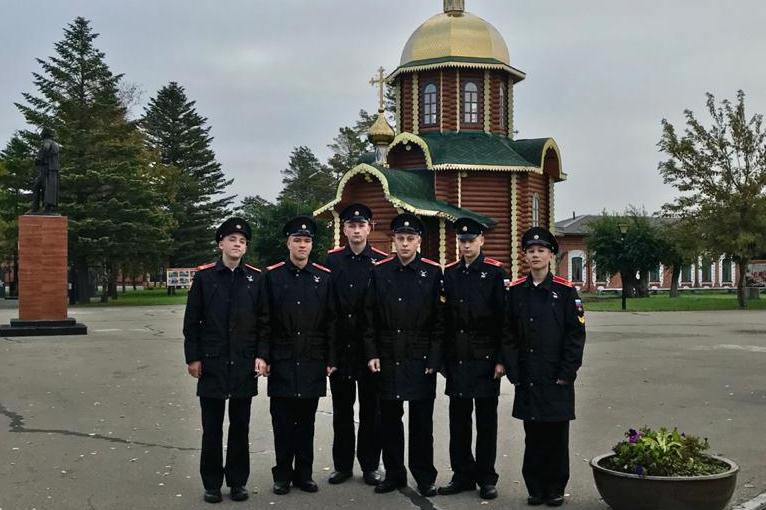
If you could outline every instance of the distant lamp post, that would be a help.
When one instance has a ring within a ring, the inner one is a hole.
[[[621,271],[622,289],[621,293],[622,303],[622,311],[626,311],[626,277],[624,269]],[[625,248],[625,236],[628,232],[629,226],[627,223],[619,223],[618,226],[621,236],[621,241],[623,252]]]

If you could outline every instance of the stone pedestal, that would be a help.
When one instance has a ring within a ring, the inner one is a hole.
[[[73,319],[67,318],[67,218],[62,216],[46,215],[24,215],[19,217],[19,319],[11,321],[10,325],[0,325],[0,336],[60,335],[67,334],[87,334],[87,328]]]

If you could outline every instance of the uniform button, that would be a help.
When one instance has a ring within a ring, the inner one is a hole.
[[[461,360],[457,363],[461,365],[463,364],[463,361]]]
[[[229,364],[230,365],[234,365],[234,361],[230,361]]]
[[[298,330],[297,335],[300,336],[301,334],[300,330],[299,332]]]
[[[532,322],[534,322],[534,318],[532,317],[530,317],[529,321]]]
[[[301,395],[301,393],[297,393],[297,396],[300,397]]]
[[[351,344],[347,344],[347,348],[351,348]]]
[[[489,355],[486,355],[485,358],[488,359],[489,359]]]
[[[531,381],[529,384],[530,387],[533,387],[534,385],[533,381],[532,383]]]
[[[459,303],[463,303],[465,301],[463,299],[459,299]]]
[[[398,301],[401,302],[402,300],[401,296],[399,299],[398,297]]]
[[[399,333],[401,333],[401,331],[402,330],[398,329],[396,331],[397,335]]]
[[[298,361],[296,361],[296,365],[299,366],[300,364],[300,362]]]
[[[350,283],[349,286],[351,288],[353,288],[353,283]]]
[[[301,303],[301,301],[299,300],[296,302],[299,306]]]
[[[352,316],[352,315],[350,312],[348,315],[348,318],[351,318]]]
[[[532,422],[533,421],[536,420],[536,417],[532,416],[534,417],[531,417]]]
[[[231,396],[232,395],[228,394],[227,393],[226,398],[230,398]]]
[[[399,399],[400,397],[400,395],[396,395],[396,398]]]
[[[463,396],[463,393],[461,393],[457,394],[461,397]]]
[[[462,329],[458,332],[462,334],[464,333],[464,330]]]
[[[398,362],[394,363],[398,366],[400,365],[400,362]]]
[[[532,348],[530,348],[529,351],[530,353],[534,353],[534,349]]]

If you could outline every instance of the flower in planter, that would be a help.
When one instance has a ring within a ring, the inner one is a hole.
[[[629,429],[625,434],[626,439],[617,444],[613,449],[615,455],[607,460],[605,467],[618,471],[643,476],[695,476],[722,473],[729,467],[703,453],[709,449],[707,438],[703,439],[680,432],[675,428],[671,431],[663,427],[657,430],[644,427],[639,430]]]

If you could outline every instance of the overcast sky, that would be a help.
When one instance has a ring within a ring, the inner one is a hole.
[[[100,35],[95,44],[105,53],[112,70],[144,90],[143,104],[170,80],[180,82],[212,127],[214,149],[227,174],[235,179],[232,191],[241,197],[258,194],[273,199],[280,190],[280,170],[286,166],[291,149],[301,144],[311,147],[323,160],[329,155],[326,147],[341,126],[354,124],[359,109],[376,109],[376,91],[367,83],[381,64],[389,72],[397,66],[406,39],[427,18],[442,11],[442,0],[228,0],[208,1],[120,0],[79,0],[39,2],[0,0],[0,143],[3,147],[14,131],[26,126],[12,102],[21,100],[21,91],[33,91],[31,72],[40,70],[34,58],[53,55],[53,44],[63,37],[63,27],[77,16],[85,16]],[[527,73],[527,78],[515,87],[515,123],[519,138],[554,137],[561,149],[567,180],[556,186],[556,219],[578,214],[622,210],[629,204],[643,206],[651,213],[673,197],[673,190],[662,183],[656,167],[662,156],[656,149],[662,117],[681,125],[685,107],[703,115],[705,92],[733,99],[738,88],[746,91],[749,113],[766,111],[765,31],[766,3],[761,0],[641,0],[466,0],[466,9],[492,23],[507,40],[513,66]]]

